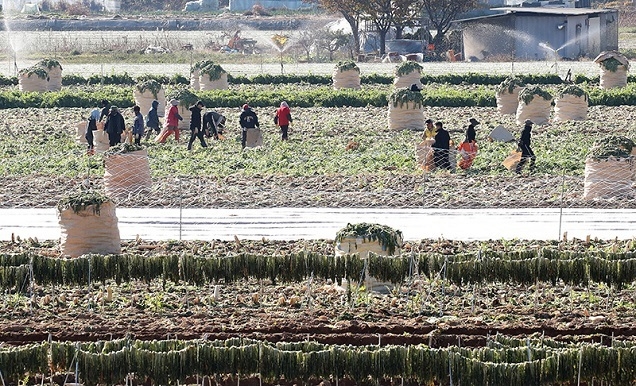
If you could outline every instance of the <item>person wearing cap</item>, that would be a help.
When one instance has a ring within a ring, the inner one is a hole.
[[[281,133],[281,140],[288,140],[288,132],[289,126],[293,121],[290,110],[289,106],[284,100],[280,105],[280,106],[276,111],[274,119],[275,124],[280,127]]]
[[[522,131],[520,139],[518,143],[518,147],[521,152],[521,158],[515,169],[516,174],[520,174],[525,164],[530,160],[529,167],[531,171],[535,165],[536,157],[531,147],[531,133],[533,122],[529,119],[524,122],[525,124],[524,128]]]
[[[242,106],[242,111],[239,118],[240,125],[242,129],[242,138],[241,142],[243,150],[245,148],[247,140],[247,130],[249,129],[258,128],[259,126],[258,118],[256,114],[250,107],[247,103]]]
[[[179,115],[178,110],[179,101],[173,98],[170,102],[170,107],[167,114],[165,124],[167,129],[163,131],[157,139],[157,143],[164,143],[171,134],[174,134],[177,142],[179,141],[180,133],[178,126],[179,122],[184,119]]]
[[[436,132],[434,124],[432,119],[428,119],[425,121],[426,127],[424,134],[425,139],[431,139],[435,137]]]
[[[144,133],[144,121],[143,116],[140,111],[140,106],[136,105],[132,108],[135,115],[133,125],[132,132],[134,139],[134,143],[137,145],[141,145],[141,139]]]
[[[125,122],[123,117],[116,106],[111,106],[105,122],[105,130],[109,137],[109,146],[115,146],[121,142],[121,136],[125,130]]]
[[[204,107],[203,102],[199,100],[192,106],[189,109],[191,113],[190,126],[191,134],[187,149],[190,150],[192,149],[192,145],[197,137],[199,139],[202,147],[207,147],[204,137],[204,132],[202,129],[202,116],[201,112]]]
[[[476,139],[476,134],[475,127],[481,123],[474,118],[470,118],[468,128],[467,126],[465,140],[459,145],[457,149],[460,153],[461,157],[458,163],[459,167],[464,170],[470,168],[476,156],[478,149]]]
[[[433,146],[434,152],[434,163],[436,168],[450,170],[451,168],[449,155],[450,143],[450,136],[448,131],[443,128],[443,123],[439,121],[435,123],[436,128],[435,141]]]

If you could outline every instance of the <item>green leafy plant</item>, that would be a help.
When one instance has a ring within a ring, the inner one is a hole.
[[[338,231],[335,241],[340,242],[348,237],[363,238],[363,241],[378,241],[382,247],[386,249],[389,254],[393,254],[398,247],[399,247],[402,240],[402,232],[385,225],[370,223],[359,223],[353,224],[349,223],[347,226],[339,231]]]
[[[393,106],[402,108],[405,104],[408,105],[408,103],[413,103],[416,110],[422,107],[424,103],[424,99],[422,93],[416,91],[412,91],[408,88],[401,88],[398,89],[390,95],[389,99]]]
[[[41,60],[35,65],[44,68],[51,69],[55,67],[61,68],[59,69],[62,70],[62,66],[61,66],[60,62],[55,59],[47,58]]]
[[[553,98],[551,94],[545,90],[535,85],[531,85],[524,88],[520,91],[519,96],[519,101],[521,101],[527,105],[533,100],[536,95],[542,98],[547,101],[549,101]]]
[[[178,100],[181,106],[189,106],[194,104],[199,99],[197,95],[192,92],[189,88],[185,87],[176,87],[169,90],[166,94],[167,100],[176,99]]]
[[[92,206],[93,213],[99,215],[101,206],[103,204],[110,201],[110,199],[102,193],[97,191],[91,190],[86,191],[82,190],[64,197],[58,202],[57,207],[58,211],[61,212],[67,209],[73,209],[74,213],[78,213]]]
[[[339,61],[336,65],[336,69],[340,72],[344,72],[352,70],[356,71],[360,74],[360,70],[356,63],[352,61]]]
[[[42,68],[38,67],[28,67],[30,68],[26,68],[19,71],[19,74],[25,76],[30,77],[34,75],[41,79],[47,79],[48,75],[46,71]]]
[[[583,89],[582,88],[575,85],[567,85],[559,94],[561,97],[565,95],[573,95],[579,97],[583,97],[586,101],[589,100],[589,96],[587,92]]]
[[[616,72],[620,66],[625,66],[620,61],[613,57],[609,58],[599,62],[600,65],[605,69],[611,72]]]
[[[396,75],[399,76],[403,76],[408,74],[414,71],[421,73],[421,72],[423,68],[420,64],[414,61],[406,61],[397,66],[396,71]]]
[[[633,141],[627,137],[615,135],[610,135],[596,140],[590,150],[588,156],[595,160],[604,160],[610,157],[621,158],[626,158],[631,157],[631,153],[632,149],[635,145]]]
[[[497,92],[501,94],[505,93],[512,94],[512,93],[516,87],[525,87],[524,83],[521,79],[517,77],[511,76],[512,77],[508,77],[502,81],[499,85],[497,89]]]
[[[159,92],[162,88],[162,84],[153,79],[150,79],[136,85],[136,89],[141,93],[143,93],[147,90],[151,91],[151,92],[156,100],[157,97]]]
[[[111,147],[106,151],[104,153],[105,156],[128,153],[137,151],[145,149],[144,148],[144,147],[140,145],[124,143],[119,144]]]
[[[220,65],[212,63],[200,69],[200,74],[204,75],[202,74],[208,75],[211,81],[219,80],[223,73],[227,73],[226,72]]]
[[[203,61],[199,61],[193,64],[191,71],[192,72],[194,72],[196,70],[200,70],[206,67],[211,65],[215,65],[215,63],[211,60],[201,60]]]

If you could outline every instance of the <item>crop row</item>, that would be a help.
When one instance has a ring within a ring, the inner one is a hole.
[[[425,384],[433,383],[450,384],[459,380],[466,384],[479,385],[510,385],[514,384],[535,385],[569,382],[605,381],[615,385],[630,385],[636,378],[636,347],[609,347],[588,343],[566,348],[555,348],[540,344],[523,347],[471,348],[453,346],[442,348],[432,348],[424,345],[390,346],[360,346],[324,345],[311,342],[299,343],[275,343],[237,339],[223,341],[121,341],[89,344],[70,342],[52,342],[4,349],[0,349],[0,368],[11,381],[20,378],[25,374],[45,374],[52,369],[63,372],[76,366],[83,385],[119,384],[131,374],[142,380],[149,378],[156,384],[174,384],[192,376],[231,375],[239,378],[257,375],[267,381],[290,380],[327,379],[332,377],[363,382],[393,378]]]
[[[224,257],[214,256],[207,257],[175,254],[158,256],[143,256],[135,254],[111,255],[90,255],[75,259],[62,259],[30,254],[10,254],[0,255],[0,288],[29,288],[31,278],[36,284],[85,285],[91,282],[113,280],[118,284],[134,280],[150,281],[157,279],[177,283],[181,281],[199,286],[223,281],[229,283],[250,278],[287,282],[301,282],[312,276],[316,278],[341,283],[343,279],[357,281],[365,272],[379,280],[396,284],[403,283],[415,272],[430,278],[440,276],[456,284],[508,282],[531,285],[538,281],[555,283],[560,280],[568,284],[579,285],[594,282],[619,287],[636,280],[636,258],[633,253],[610,254],[588,253],[557,253],[546,249],[522,254],[514,253],[503,253],[452,255],[425,253],[386,257],[371,254],[368,260],[362,259],[357,255],[332,256],[313,253],[294,253],[282,256],[255,255],[246,253]]]
[[[165,85],[189,85],[190,81],[187,77],[179,74],[171,76],[149,74],[133,77],[126,73],[121,74],[103,75],[94,75],[87,77],[74,74],[64,75],[62,79],[62,85],[66,86],[77,85],[134,85],[149,80],[154,80]],[[299,74],[284,74],[280,75],[262,74],[252,76],[234,75],[228,74],[228,80],[229,84],[296,84],[331,85],[333,81],[331,75]],[[421,82],[425,84],[439,83],[453,85],[467,84],[482,85],[499,85],[508,75],[469,73],[465,74],[422,75]],[[526,84],[562,84],[563,80],[556,74],[518,74],[518,78]],[[393,76],[378,74],[370,74],[360,76],[362,84],[392,84],[394,80]],[[0,74],[0,86],[10,86],[19,84],[17,77],[5,77]],[[575,78],[579,83],[595,81],[582,75]],[[636,81],[634,76],[630,81]]]
[[[306,90],[252,90],[248,89],[230,90],[198,91],[193,93],[207,106],[237,108],[246,102],[255,107],[266,107],[277,106],[282,99],[295,107],[363,107],[367,106],[384,107],[388,105],[390,90],[369,89],[357,90],[347,89],[335,90],[325,86]],[[131,88],[107,87],[95,90],[69,89],[56,92],[41,93],[12,90],[0,91],[0,105],[4,108],[42,108],[65,107],[92,108],[99,105],[100,101],[104,99],[121,108],[133,107],[134,103]],[[476,88],[464,89],[441,85],[442,86],[425,88],[422,92],[424,106],[445,107],[496,107],[495,90],[481,86]],[[636,83],[620,89],[604,90],[588,87],[590,105],[618,106],[623,105],[636,105]]]

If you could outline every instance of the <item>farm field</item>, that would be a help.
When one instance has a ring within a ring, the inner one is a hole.
[[[122,255],[90,255],[72,259],[61,259],[59,240],[12,237],[0,243],[0,372],[6,385],[77,382],[88,385],[129,384],[282,385],[301,384],[431,385],[592,384],[632,385],[636,379],[636,245],[634,240],[561,239],[549,241],[516,239],[469,242],[457,240],[406,240],[394,258],[346,256],[335,257],[335,240],[239,240],[165,241],[122,240]],[[464,140],[464,127],[472,116],[482,123],[477,128],[478,156],[468,171],[426,173],[416,165],[415,147],[422,139],[422,132],[388,129],[386,105],[341,106],[352,95],[330,95],[337,107],[299,106],[303,95],[329,94],[327,85],[232,85],[227,94],[200,93],[204,100],[224,101],[223,106],[208,106],[229,117],[224,141],[210,141],[210,148],[186,151],[187,130],[178,144],[172,138],[164,145],[145,140],[153,188],[114,199],[119,207],[252,208],[283,207],[472,209],[477,208],[636,208],[635,196],[583,201],[585,161],[595,141],[610,134],[636,138],[635,105],[611,105],[626,93],[596,93],[586,121],[551,122],[533,129],[533,148],[538,157],[535,170],[517,176],[501,165],[516,145],[488,141],[488,133],[501,124],[518,137],[521,128],[511,116],[501,116],[491,104],[495,86],[430,84],[428,89],[475,95],[485,106],[425,106],[424,116],[443,121],[456,144]],[[89,107],[49,107],[37,95],[12,97],[16,86],[3,86],[0,95],[15,104],[32,101],[33,107],[0,109],[0,208],[50,208],[79,187],[104,189],[105,160],[101,154],[87,156],[85,146],[76,142],[78,124],[91,112]],[[138,74],[188,75],[189,64],[64,64],[65,74],[88,75]],[[124,103],[126,122],[131,122],[130,86],[67,86],[57,100],[67,106],[82,106],[92,93],[95,103],[106,95]],[[237,106],[253,100],[265,135],[263,149],[241,151]],[[469,73],[508,74],[514,70],[511,63],[424,63],[424,74]],[[594,77],[598,68],[590,62],[514,63],[515,74],[574,73]],[[292,102],[293,124],[288,142],[280,142],[273,120],[274,107],[284,98]],[[279,74],[279,63],[222,64],[231,75]],[[284,73],[330,75],[334,64],[284,64]],[[360,63],[361,73],[391,75],[396,64]],[[371,83],[355,94],[377,96],[390,91],[389,85]],[[378,291],[366,291],[366,274],[387,285]],[[5,63],[0,73],[13,76],[13,63]],[[228,94],[240,94],[249,100],[235,102]],[[554,94],[562,85],[547,85]],[[436,227],[424,219],[421,227]]]

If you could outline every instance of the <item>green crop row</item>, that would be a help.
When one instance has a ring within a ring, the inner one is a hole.
[[[62,82],[63,86],[82,85],[131,85],[151,79],[165,85],[189,85],[189,79],[185,76],[178,74],[171,76],[148,74],[138,76],[134,78],[127,73],[101,76],[97,75],[92,75],[88,77],[72,74],[63,76]],[[309,74],[305,75],[293,74],[278,75],[266,74],[253,75],[255,76],[229,75],[228,80],[230,84],[295,84],[332,85],[332,75],[321,75]],[[420,81],[424,84],[441,84],[460,85],[464,84],[481,85],[498,85],[508,76],[504,75],[497,75],[473,73],[463,74],[423,75]],[[519,80],[527,84],[563,84],[562,80],[557,74],[529,74],[527,75],[518,75]],[[370,74],[361,76],[361,84],[392,84],[395,78],[391,75]],[[5,77],[0,74],[0,86],[10,86],[19,84],[17,77]],[[582,76],[576,75],[577,84],[588,80],[593,81]]]
[[[383,107],[388,105],[390,90],[374,89],[364,89],[360,90],[346,89],[336,90],[325,86],[301,90],[273,90],[269,91],[244,89],[234,90],[217,90],[194,92],[198,99],[202,100],[206,106],[235,108],[247,103],[255,107],[267,107],[276,106],[283,100],[296,107],[363,107],[368,106]],[[131,88],[110,86],[93,90],[79,89],[65,89],[61,91],[41,93],[12,90],[0,91],[0,105],[4,108],[34,108],[73,107],[88,108],[98,106],[100,101],[104,99],[119,107],[132,107],[134,103]],[[468,89],[444,86],[422,89],[423,105],[438,107],[495,107],[496,103],[494,90],[485,86]],[[606,90],[587,86],[590,105],[618,106],[623,105],[636,105],[636,82],[621,88]]]

